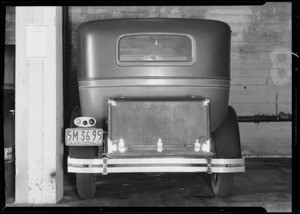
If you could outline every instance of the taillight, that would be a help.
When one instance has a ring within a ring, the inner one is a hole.
[[[76,118],[74,121],[74,123],[76,126],[80,126],[81,124],[81,119],[80,118]]]
[[[95,119],[94,120],[93,118],[89,120],[89,124],[93,126],[95,123],[96,122]]]
[[[74,124],[79,127],[88,127],[95,126],[96,122],[96,120],[94,118],[90,117],[78,117],[74,119]]]

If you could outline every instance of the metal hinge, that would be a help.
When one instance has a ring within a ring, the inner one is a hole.
[[[121,138],[119,141],[119,151],[122,153],[126,151],[124,140]]]
[[[197,138],[194,145],[194,150],[195,152],[199,152],[200,150],[201,144],[199,143],[199,139]]]
[[[4,157],[5,163],[10,163],[12,160],[12,147],[6,147],[8,148],[4,148]]]
[[[111,99],[109,99],[108,102],[108,104],[112,106],[116,106],[117,102]]]
[[[203,106],[209,106],[207,105],[211,102],[210,101],[209,99],[205,99],[203,102]]]
[[[159,138],[157,144],[157,150],[158,152],[162,152],[163,150],[163,146],[161,138]]]
[[[9,110],[11,116],[14,117],[15,115],[15,110]]]
[[[112,141],[108,138],[107,139],[107,144],[108,152],[107,150],[108,154],[110,154],[117,151],[117,145]]]

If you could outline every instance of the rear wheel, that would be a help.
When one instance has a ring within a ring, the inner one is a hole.
[[[210,177],[211,185],[213,193],[217,196],[229,196],[231,193],[233,188],[234,182],[234,174],[211,174]]]
[[[79,197],[85,199],[89,199],[94,197],[96,192],[96,178],[95,174],[87,173],[76,173],[76,180],[77,190]]]

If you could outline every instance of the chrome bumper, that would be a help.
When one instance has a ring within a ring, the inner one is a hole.
[[[143,173],[150,172],[205,172],[210,174],[213,173],[234,173],[245,172],[245,158],[231,159],[203,158],[126,158],[110,159],[106,158],[98,159],[80,159],[72,158],[68,157],[68,173],[101,173],[105,175],[109,173],[135,173],[139,172]]]

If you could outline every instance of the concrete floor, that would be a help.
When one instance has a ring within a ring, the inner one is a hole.
[[[76,187],[74,174],[69,174],[65,178],[65,183],[64,196],[58,204],[46,206],[71,207],[263,207],[269,212],[291,212],[292,190],[292,166],[291,159],[267,158],[248,158],[246,161],[246,173],[236,174],[235,181],[235,187],[233,192],[233,196],[220,198],[214,197],[209,185],[206,174],[202,173],[196,174],[180,173],[174,174],[170,173],[159,176],[151,176],[144,174],[111,174],[104,176],[98,176],[97,189],[96,198],[89,200],[82,200],[78,198],[75,187]],[[11,200],[6,206],[24,206],[20,204],[13,204]]]

